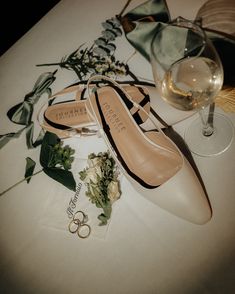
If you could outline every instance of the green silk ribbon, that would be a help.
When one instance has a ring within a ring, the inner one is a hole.
[[[165,0],[149,0],[138,6],[123,16],[118,16],[121,23],[127,39],[133,47],[149,61],[150,59],[150,48],[152,39],[155,33],[162,28],[171,20],[168,8]],[[203,27],[208,37],[213,43],[219,54],[224,68],[224,80],[225,84],[235,84],[235,60],[234,56],[235,48],[235,39],[221,32],[212,31]],[[169,39],[169,49],[174,41]],[[172,38],[178,38],[173,34]]]
[[[14,133],[10,133],[2,135],[0,135],[0,149],[6,144],[13,138],[18,138],[23,131],[26,130],[26,143],[28,148],[34,148],[41,144],[43,137],[44,132],[41,131],[37,139],[33,143],[34,123],[32,120],[33,110],[34,112],[34,106],[38,101],[43,94],[47,93],[50,97],[51,93],[50,85],[54,82],[57,70],[53,72],[47,72],[40,75],[35,84],[31,92],[25,95],[24,101],[12,107],[7,113],[8,118],[13,122],[20,125],[24,125],[24,127],[18,131]]]
[[[150,49],[151,41],[155,33],[167,24],[170,20],[170,15],[166,4],[164,0],[150,0],[138,6],[132,10],[122,17],[120,17],[120,20],[127,39],[136,50],[139,51],[149,62],[150,56]]]

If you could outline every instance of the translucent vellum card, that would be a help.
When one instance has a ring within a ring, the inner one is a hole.
[[[89,154],[93,152],[97,153],[101,151],[108,151],[102,139],[95,137],[90,138],[79,138],[67,139],[63,142],[76,150],[75,156],[75,160],[72,166],[73,175],[77,184],[75,192],[69,190],[60,184],[54,184],[48,196],[48,201],[45,209],[41,217],[40,223],[41,225],[51,229],[66,231],[70,234],[68,227],[69,224],[73,218],[73,216],[77,211],[81,211],[89,217],[87,223],[91,228],[91,236],[103,239],[106,237],[107,232],[112,216],[111,217],[106,225],[101,226],[98,217],[102,212],[102,208],[97,208],[88,198],[85,193],[87,188],[83,182],[79,179],[79,172],[83,170],[87,165],[87,158]],[[112,208],[114,209],[115,203]]]

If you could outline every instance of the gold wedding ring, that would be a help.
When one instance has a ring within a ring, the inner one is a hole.
[[[81,225],[80,221],[78,219],[74,220],[74,219],[69,223],[68,230],[69,228],[69,232],[74,233],[76,233],[79,229],[79,228]]]
[[[86,223],[88,220],[88,216],[82,211],[78,211],[74,213],[73,220],[77,219],[78,220],[82,223],[80,224]]]
[[[77,234],[80,238],[84,239],[88,237],[89,237],[89,236],[91,232],[91,227],[87,224],[82,224],[82,226],[81,224],[77,230]],[[85,234],[81,232],[84,231],[85,231]]]
[[[74,233],[72,234],[77,233],[78,237],[79,237],[83,239],[87,238],[90,235],[91,231],[91,227],[87,224],[85,223],[88,221],[88,217],[85,213],[81,211],[78,211],[74,213],[73,218],[70,222],[68,226],[69,232]]]

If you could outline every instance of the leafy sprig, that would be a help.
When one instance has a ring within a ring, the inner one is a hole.
[[[74,159],[73,155],[75,151],[68,146],[63,147],[63,145],[58,136],[50,132],[46,132],[42,143],[40,157],[40,163],[43,168],[43,171],[49,176],[55,180],[59,182],[65,186],[69,189],[75,191],[76,189],[76,184],[72,172],[68,170],[71,169],[71,165]]]
[[[73,52],[69,55],[62,58],[60,62],[54,63],[50,63],[40,64],[36,66],[48,66],[57,65],[63,68],[74,71],[78,77],[79,81],[84,81],[88,79],[92,74],[99,74],[112,77],[129,75],[136,79],[135,75],[131,72],[127,64],[123,62],[116,60],[115,55],[116,46],[114,42],[115,42],[116,38],[122,35],[121,25],[117,17],[114,17],[109,19],[102,23],[104,29],[101,33],[101,36],[96,39],[90,47],[84,47],[84,43],[80,46]]]
[[[42,172],[46,173],[50,177],[59,182],[65,186],[69,189],[75,191],[76,187],[76,183],[73,176],[72,172],[70,171],[72,163],[74,159],[73,155],[75,151],[67,145],[63,147],[63,144],[57,136],[53,133],[47,132],[44,137],[42,143],[40,155],[40,163],[43,168],[34,173],[34,170],[36,165],[35,161],[28,157],[26,158],[26,162],[25,177],[21,180],[10,187],[4,191],[0,193],[0,197],[7,192],[21,183],[25,181],[29,182],[32,177]]]

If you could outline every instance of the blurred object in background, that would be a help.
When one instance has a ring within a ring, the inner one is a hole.
[[[235,60],[234,56],[235,40],[235,0],[208,0],[199,10],[197,14],[197,19],[201,20],[201,24],[208,32],[221,34],[219,38],[214,38],[214,44],[219,54],[223,64],[224,70],[224,85],[235,87]]]
[[[232,36],[235,38],[235,1],[233,0],[209,0],[202,6],[198,12],[197,17],[203,18],[202,19],[202,26],[204,27],[212,30],[221,32]]]

